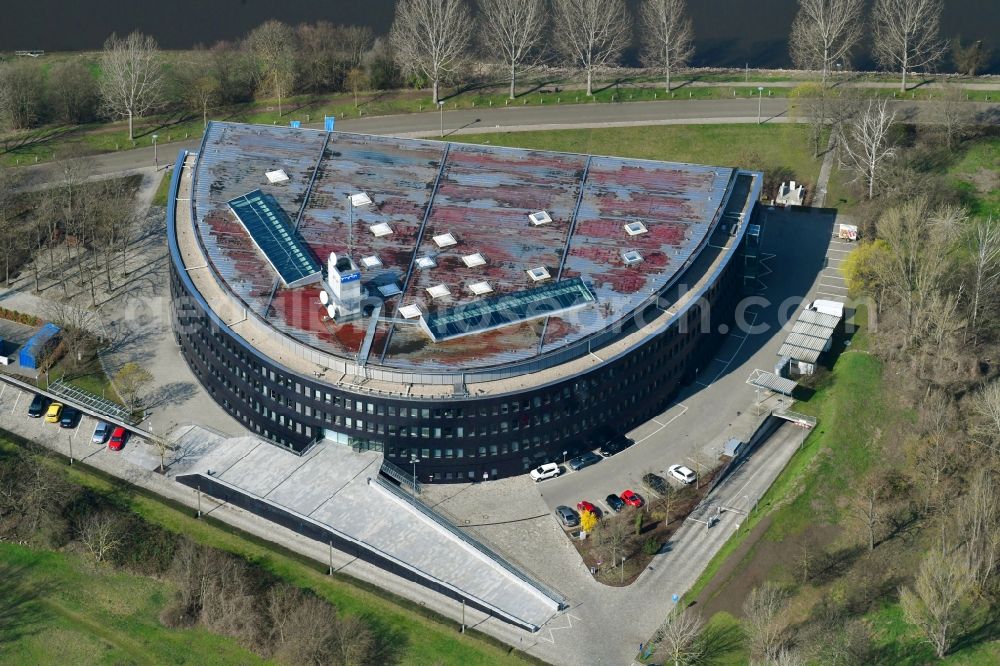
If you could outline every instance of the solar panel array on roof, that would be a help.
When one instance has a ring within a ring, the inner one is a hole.
[[[273,196],[262,193],[259,189],[230,200],[228,204],[247,232],[287,287],[297,287],[321,280],[321,267],[295,231],[283,210]]]
[[[810,310],[803,310],[794,324],[790,333],[778,353],[782,357],[788,357],[809,363],[815,363],[821,353],[829,349],[834,331],[840,320],[839,317]]]
[[[556,315],[581,307],[596,300],[582,280],[577,277],[562,281],[551,283],[544,286],[486,299],[427,316],[422,321],[425,331],[437,342],[494,329],[538,318]]]

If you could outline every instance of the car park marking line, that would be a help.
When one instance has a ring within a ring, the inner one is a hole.
[[[720,359],[714,359],[713,362],[717,361],[725,364],[721,371],[707,384],[700,382],[694,382],[706,387],[707,387],[718,379],[727,370],[729,366],[739,355],[743,345],[745,344],[748,335],[744,335],[729,361],[727,362]],[[754,312],[749,323],[751,327],[754,325],[758,317],[758,313]]]
[[[841,289],[848,292],[848,287],[844,286],[819,282],[819,286],[825,287],[833,289]]]
[[[567,612],[564,617],[568,618],[567,626],[548,627],[548,637],[540,633],[539,640],[543,640],[550,643],[555,644],[555,638],[552,632],[560,630],[572,629],[574,618],[578,622],[582,622],[582,619]]]
[[[827,292],[819,291],[814,292],[818,295],[829,296],[836,298],[842,298],[846,295],[842,294],[836,294]]]
[[[14,414],[15,411],[22,393],[20,390],[17,394],[15,401],[10,413]]]
[[[683,409],[680,413],[675,415],[664,423],[660,423],[657,419],[651,419],[661,424],[659,428],[642,438],[636,441],[636,445],[648,439],[668,426],[675,420],[686,413],[689,408],[685,405],[678,403],[678,406]]]

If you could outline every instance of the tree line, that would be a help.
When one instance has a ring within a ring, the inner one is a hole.
[[[264,97],[276,100],[279,117],[289,95],[326,93],[392,89],[403,86],[430,87],[434,104],[440,102],[442,85],[470,83],[485,69],[508,80],[510,98],[516,97],[518,78],[537,66],[559,64],[583,73],[587,95],[592,95],[594,72],[620,63],[624,49],[639,43],[642,63],[660,73],[665,90],[671,91],[671,76],[688,65],[694,53],[694,33],[685,0],[642,0],[634,17],[623,0],[398,0],[390,34],[378,39],[368,27],[335,25],[324,21],[292,27],[271,19],[238,40],[200,49],[192,56],[165,58],[152,37],[138,33],[109,37],[95,67],[97,74],[77,59],[56,62],[47,73],[39,62],[25,60],[0,66],[0,112],[10,129],[26,129],[48,121],[77,124],[108,118],[128,120],[130,139],[134,139],[134,120],[154,110],[181,110],[207,118],[211,109]],[[943,0],[877,0],[866,17],[863,0],[798,0],[799,8],[788,37],[790,54],[796,67],[819,72],[824,87],[832,71],[849,69],[851,56],[862,40],[870,40],[876,61],[886,70],[901,73],[901,90],[905,90],[910,72],[935,70],[950,46],[939,34]],[[988,58],[980,42],[965,46],[956,40],[950,45],[955,70],[972,76]]]
[[[76,484],[63,471],[49,464],[38,445],[22,442],[24,448],[0,447],[0,540],[19,541],[35,547],[79,553],[97,567],[108,567],[166,581],[174,592],[159,616],[166,627],[199,627],[233,639],[251,651],[282,664],[312,664],[354,665],[390,662],[394,647],[380,640],[364,618],[339,613],[335,606],[310,590],[299,588],[279,579],[259,565],[222,550],[207,546],[147,521],[129,508],[119,488],[106,493]],[[0,629],[17,618],[0,617]]]

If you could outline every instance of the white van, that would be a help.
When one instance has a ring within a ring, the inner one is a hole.
[[[829,300],[817,299],[806,305],[805,309],[817,311],[821,313],[837,316],[839,318],[843,318],[844,304],[840,302]]]

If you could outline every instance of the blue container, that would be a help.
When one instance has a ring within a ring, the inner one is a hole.
[[[301,122],[302,121],[297,120],[293,120],[289,123],[291,128],[300,128]]]
[[[324,116],[324,127],[326,132],[333,132],[335,127],[335,116]]]
[[[56,338],[61,330],[53,324],[47,323],[27,341],[19,351],[19,364],[24,368],[37,370],[40,362],[45,358],[55,344]]]

